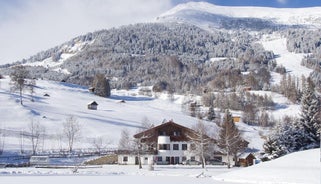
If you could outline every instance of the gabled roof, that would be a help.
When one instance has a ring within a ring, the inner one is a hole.
[[[174,121],[171,121],[164,123],[155,127],[153,127],[149,129],[134,135],[134,138],[140,138],[144,136],[145,135],[152,134],[158,130],[168,126],[173,126],[186,131],[192,134],[198,134],[193,130],[191,129],[186,127],[173,122]]]
[[[250,156],[255,157],[253,158],[257,158],[251,153],[243,153],[239,155],[238,158],[243,159],[245,159],[249,157]]]
[[[97,105],[99,104],[95,101],[91,101],[93,102],[88,103],[88,105]]]

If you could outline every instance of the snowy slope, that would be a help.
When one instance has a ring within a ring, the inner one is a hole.
[[[141,125],[143,119],[148,119],[150,123],[157,125],[161,124],[164,119],[171,120],[171,119],[177,123],[190,127],[198,121],[185,114],[181,110],[181,105],[162,98],[154,98],[137,95],[137,90],[123,91],[119,91],[113,90],[111,98],[101,98],[90,93],[87,89],[80,86],[64,83],[41,80],[37,80],[37,86],[35,90],[35,102],[30,102],[31,98],[28,91],[24,91],[24,106],[20,105],[18,93],[10,94],[9,77],[0,80],[0,100],[2,104],[0,107],[0,118],[1,116],[0,128],[15,131],[27,131],[31,119],[38,121],[45,127],[48,140],[44,143],[47,149],[58,149],[59,145],[57,135],[62,133],[62,124],[68,116],[72,115],[76,117],[82,126],[82,132],[83,138],[80,143],[74,145],[77,147],[93,147],[92,143],[95,138],[102,137],[111,144],[107,146],[114,148],[118,145],[120,134],[123,129],[128,129],[132,135],[137,132]],[[19,136],[15,135],[7,135],[5,149],[12,148],[10,149],[19,148]],[[96,101],[99,105],[97,111],[87,109],[87,104],[92,101]],[[124,99],[127,103],[119,103]],[[27,140],[25,144],[31,144]],[[48,93],[49,97],[43,96]]]
[[[240,183],[262,183],[266,184],[281,183],[304,184],[319,184],[321,179],[320,176],[321,167],[320,166],[320,149],[314,149],[290,154],[269,162],[264,162],[254,166],[239,170],[228,173],[223,174],[214,178],[219,181],[224,181]]]
[[[277,24],[286,25],[298,25],[319,28],[321,27],[321,7],[307,8],[300,8],[292,9],[288,8],[284,9],[278,8],[256,7],[241,7],[219,6],[205,2],[188,2],[190,3],[180,4],[168,11],[164,13],[157,18],[158,21],[165,21],[185,22],[193,24],[204,28],[209,27],[215,27],[216,23],[212,21],[219,21],[221,16],[233,18],[252,18],[260,19],[273,22]]]
[[[301,65],[301,62],[303,58],[306,54],[299,54],[287,51],[286,40],[287,42],[286,38],[282,38],[279,34],[275,33],[271,35],[264,35],[260,42],[263,46],[265,50],[269,51],[273,51],[274,54],[278,56],[276,59],[277,64],[286,68],[287,72],[298,77],[299,77],[303,76],[308,77],[313,70],[307,68]],[[278,82],[278,79],[274,81]]]
[[[19,105],[19,95],[10,93],[9,77],[0,80],[0,99],[2,103],[0,107],[0,115],[1,117],[0,128],[5,130],[16,131],[16,134],[12,133],[6,137],[5,149],[20,149],[19,131],[28,131],[28,125],[32,119],[39,122],[46,127],[46,137],[44,149],[58,149],[61,147],[66,148],[66,144],[61,143],[59,137],[62,132],[62,124],[68,116],[74,115],[82,125],[82,139],[74,145],[77,148],[93,148],[93,141],[98,138],[102,137],[109,148],[116,148],[119,140],[122,129],[128,129],[132,135],[136,133],[140,127],[143,120],[148,119],[150,123],[157,125],[161,124],[164,120],[172,120],[177,123],[189,127],[191,127],[199,121],[182,112],[181,105],[186,97],[175,95],[174,101],[170,101],[164,93],[157,98],[138,95],[138,89],[127,90],[112,90],[112,94],[111,98],[103,98],[93,95],[85,87],[70,84],[43,80],[37,80],[37,85],[34,96],[35,102],[30,101],[31,97],[27,90],[24,94],[24,106]],[[283,96],[272,92],[254,91],[252,92],[262,95],[271,95],[277,104],[277,109],[268,111],[277,120],[286,114],[291,115],[295,115],[299,110],[299,106],[291,103]],[[250,142],[249,148],[257,151],[262,150],[263,140],[262,135],[265,135],[269,131],[262,128],[239,123],[238,126],[241,131],[244,138]],[[97,111],[87,109],[87,104],[92,101],[96,101],[99,105]],[[217,129],[215,124],[204,121],[208,124],[212,135]],[[25,146],[30,145],[30,140],[25,140]],[[119,103],[124,99],[127,103]],[[44,96],[46,93],[49,97]]]
[[[0,169],[1,183],[11,183],[20,184],[27,183],[40,184],[44,183],[51,184],[62,183],[60,184],[77,183],[77,184],[94,183],[98,184],[107,182],[112,183],[132,183],[130,182],[145,184],[153,183],[154,184],[172,183],[179,184],[193,184],[197,183],[208,184],[236,184],[238,183],[251,184],[320,184],[320,165],[319,158],[320,150],[315,149],[291,154],[269,162],[265,162],[246,168],[237,168],[227,169],[226,166],[208,166],[206,171],[199,166],[188,166],[176,165],[166,166],[154,165],[154,171],[149,171],[147,166],[143,166],[143,169],[139,170],[137,166],[121,165],[106,165],[97,168],[79,169],[77,173],[73,173],[71,169],[43,169],[28,167],[30,168],[6,168]]]
[[[65,74],[70,74],[70,72],[66,69],[61,68],[61,65],[69,58],[75,55],[80,52],[87,46],[93,43],[95,41],[93,40],[84,40],[78,39],[81,37],[77,37],[70,41],[54,48],[47,51],[48,52],[53,52],[51,53],[41,52],[34,56],[28,59],[23,65],[26,66],[40,66],[51,70],[54,71]]]

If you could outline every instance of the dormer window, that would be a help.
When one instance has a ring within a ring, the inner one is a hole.
[[[165,136],[166,134],[166,132],[164,131],[159,131],[159,135],[161,136]]]
[[[173,134],[173,136],[180,136],[181,135],[180,131],[174,131]]]

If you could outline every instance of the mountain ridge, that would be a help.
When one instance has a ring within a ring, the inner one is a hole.
[[[182,21],[187,23],[190,19],[185,18],[184,16],[188,16],[196,12],[201,12],[204,14],[209,14],[219,16],[223,16],[231,18],[238,18],[240,19],[253,18],[267,21],[272,22],[278,25],[299,26],[302,26],[310,28],[321,28],[321,7],[301,8],[281,8],[261,7],[239,6],[220,6],[205,2],[189,2],[184,4],[180,4],[166,12],[157,17],[155,21]],[[197,20],[198,20],[198,27],[203,22],[208,20],[204,17],[200,16]]]

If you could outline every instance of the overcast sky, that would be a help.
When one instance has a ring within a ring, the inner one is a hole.
[[[77,36],[98,30],[103,29],[141,22],[150,22],[159,15],[168,10],[179,3],[187,2],[190,0],[0,0],[0,64],[11,63],[31,56],[42,50],[46,50],[69,40]],[[209,0],[207,1],[217,5],[246,6],[260,6],[283,7],[294,7],[321,6],[321,0]]]

